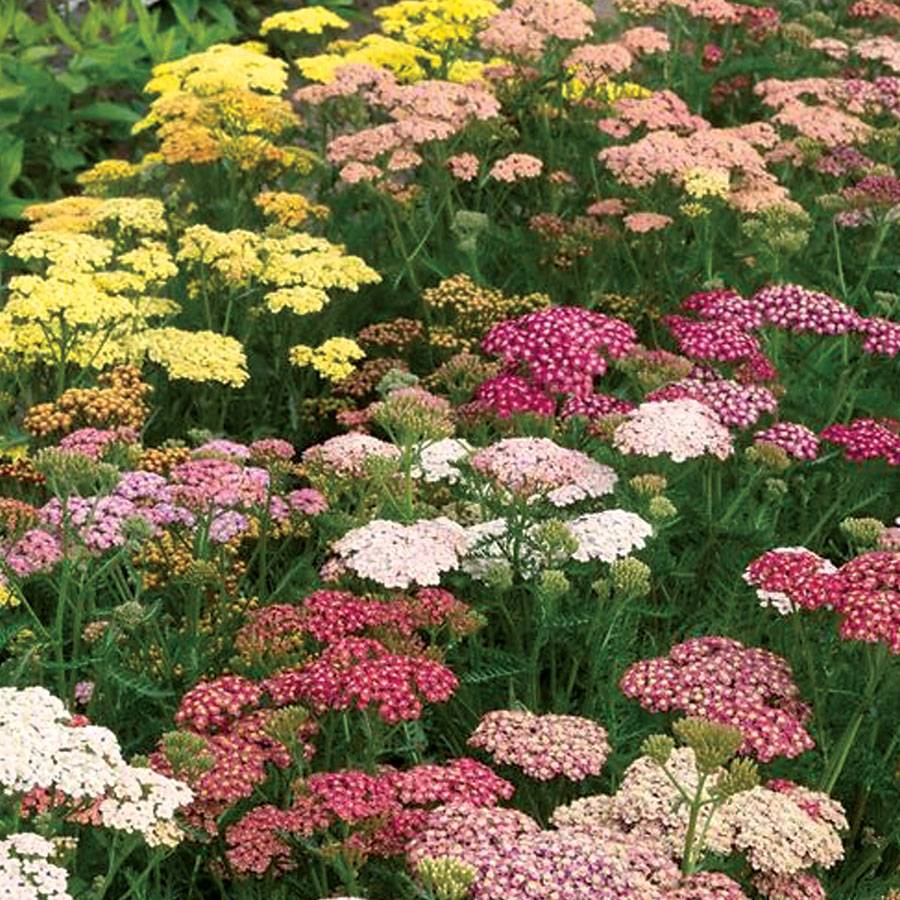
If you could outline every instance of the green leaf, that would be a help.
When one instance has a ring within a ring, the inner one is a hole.
[[[0,102],[17,98],[27,93],[27,89],[25,86],[18,84],[2,84],[0,87]]]
[[[90,85],[89,79],[79,73],[70,71],[60,73],[57,77],[57,81],[69,90],[72,94],[79,94],[86,90]]]
[[[52,28],[54,33],[63,44],[76,52],[80,52],[83,46],[76,36],[69,28],[61,17],[51,5],[47,4],[45,8],[47,19]]]
[[[131,125],[140,119],[140,114],[127,105],[108,101],[98,101],[73,111],[73,118],[80,120],[108,121]]]
[[[24,141],[20,139],[12,139],[6,143],[0,152],[0,189],[7,190],[20,175],[22,168],[22,160],[24,148]]]
[[[73,148],[60,147],[55,149],[49,154],[52,161],[61,171],[69,172],[87,164],[87,159],[84,154]]]

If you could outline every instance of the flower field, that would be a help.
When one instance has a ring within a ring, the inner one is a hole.
[[[711,0],[403,0],[381,3],[0,2],[0,122],[0,539],[0,897],[33,900],[900,900],[900,6],[890,0],[790,0],[775,7]]]

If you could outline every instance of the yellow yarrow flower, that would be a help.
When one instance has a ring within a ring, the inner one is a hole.
[[[151,79],[144,88],[146,93],[166,94],[181,91],[188,92],[203,96],[230,89],[256,90],[273,94],[281,94],[287,85],[287,65],[282,61],[266,55],[264,45],[251,42],[240,45],[216,44],[199,53],[192,54],[177,60],[160,64],[154,67]]]
[[[279,191],[267,191],[259,193],[254,200],[255,205],[267,215],[273,217],[282,227],[293,228],[302,224],[310,217],[318,219],[327,218],[330,212],[327,206],[320,204],[315,204],[302,194]]]
[[[337,382],[349,376],[354,370],[353,361],[365,358],[365,353],[353,339],[335,337],[327,340],[315,349],[307,345],[297,345],[290,349],[289,360],[297,367],[311,367],[320,375],[330,381]]]
[[[167,230],[164,204],[159,199],[144,197],[119,197],[105,200],[94,212],[92,219],[95,226],[113,222],[119,229],[143,235],[165,235]]]
[[[399,80],[413,82],[426,78],[427,71],[423,64],[436,69],[441,63],[440,57],[421,48],[377,34],[370,34],[357,41],[336,41],[329,45],[327,53],[296,60],[295,64],[302,74],[309,79],[323,83],[329,83],[334,79],[336,70],[347,63],[365,63],[391,71]]]
[[[240,343],[233,338],[208,331],[187,331],[171,327],[147,330],[136,336],[134,344],[148,359],[162,367],[171,379],[181,379],[198,383],[213,382],[240,388],[249,378],[244,350]]]
[[[318,288],[302,286],[296,286],[281,289],[268,293],[265,297],[265,303],[270,312],[277,313],[286,309],[298,315],[307,315],[321,311],[329,301],[328,293]]]
[[[374,14],[382,20],[382,29],[387,34],[400,36],[406,42],[420,46],[425,45],[444,50],[453,45],[471,41],[480,26],[500,11],[500,7],[490,0],[401,0],[399,2],[377,8]]]
[[[102,268],[111,262],[114,250],[112,242],[81,233],[46,231],[37,232],[33,231],[18,235],[8,249],[8,254],[18,259],[29,262],[42,262],[47,264],[47,274],[85,272]]]
[[[8,585],[0,581],[0,609],[5,608],[14,608],[20,605],[20,598]]]
[[[279,12],[263,20],[260,27],[260,34],[265,35],[272,31],[283,31],[293,33],[322,34],[325,28],[345,29],[350,27],[349,22],[329,9],[319,6],[295,10]]]
[[[693,199],[698,200],[707,197],[717,197],[721,199],[727,199],[730,191],[730,180],[728,171],[702,168],[689,168],[682,176],[682,183],[686,194]]]

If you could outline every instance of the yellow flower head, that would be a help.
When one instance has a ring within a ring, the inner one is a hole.
[[[699,168],[687,169],[682,176],[682,182],[686,194],[695,200],[707,197],[717,197],[721,199],[727,199],[729,194],[729,175],[728,171]]]
[[[365,358],[365,353],[353,339],[334,337],[324,341],[317,349],[304,345],[297,345],[290,349],[289,359],[295,366],[302,367],[311,366],[318,374],[332,382],[340,381],[349,376],[354,370],[353,361]]]
[[[265,298],[266,307],[274,314],[286,309],[298,315],[307,315],[321,311],[329,301],[327,293],[321,289],[303,286],[296,286],[276,290],[267,294]]]
[[[441,62],[440,57],[419,47],[389,38],[380,34],[368,34],[358,41],[337,41],[329,45],[329,53],[298,59],[296,64],[301,73],[310,80],[326,83],[333,81],[337,69],[348,63],[366,63],[389,70],[401,81],[415,82],[427,76],[425,65],[435,69]]]
[[[170,327],[148,330],[136,336],[135,345],[148,359],[162,367],[172,379],[182,379],[197,383],[212,382],[240,388],[249,378],[246,366],[246,359],[242,345],[233,338],[208,331],[192,332]]]
[[[310,217],[320,219],[326,218],[329,214],[328,206],[313,203],[304,195],[297,193],[273,191],[265,191],[257,195],[254,202],[257,207],[284,227],[289,228],[295,228],[302,224]]]
[[[296,10],[279,12],[263,20],[260,29],[260,34],[265,35],[272,31],[283,31],[293,33],[322,34],[325,28],[347,29],[350,23],[336,13],[322,6],[315,6]]]
[[[183,91],[205,96],[229,89],[255,90],[280,95],[287,84],[287,65],[282,61],[268,56],[261,52],[259,44],[248,43],[241,45],[216,44],[203,51],[154,67],[151,79],[144,88],[147,93],[165,94]]]
[[[490,0],[401,0],[399,2],[380,7],[375,10],[375,15],[382,20],[382,29],[387,34],[399,36],[408,43],[420,46],[428,46],[440,50],[471,41],[478,29],[500,11],[500,7]]]

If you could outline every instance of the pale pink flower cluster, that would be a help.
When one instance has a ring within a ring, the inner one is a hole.
[[[883,35],[865,39],[857,43],[853,48],[855,53],[862,59],[878,61],[896,73],[900,73],[900,41],[887,35]]]
[[[615,472],[609,467],[595,461],[582,452],[565,448],[546,438],[517,437],[505,439],[478,451],[471,458],[472,467],[501,487],[530,499],[545,498],[556,507],[564,507],[585,499],[601,497],[612,492],[617,480]]]
[[[306,449],[302,455],[303,462],[321,469],[326,473],[347,478],[358,478],[364,476],[371,461],[376,459],[397,460],[400,456],[400,451],[396,446],[372,436],[356,432],[336,436]]]
[[[467,547],[466,530],[448,518],[441,517],[431,520],[420,520],[410,525],[376,518],[363,526],[351,530],[333,544],[332,549],[336,555],[332,565],[338,572],[344,570],[388,588],[407,588],[413,585],[424,586],[438,586],[442,574],[457,569]]]
[[[645,128],[649,131],[670,130],[683,135],[710,128],[710,124],[703,118],[693,113],[683,99],[670,90],[662,90],[653,93],[651,97],[637,98],[620,98],[614,105],[616,119],[628,126],[624,134],[641,127]]]
[[[574,49],[565,60],[565,66],[575,74],[580,80],[590,84],[605,82],[612,76],[619,75],[627,71],[634,62],[634,54],[623,43],[611,42],[600,44],[585,44]]]
[[[495,180],[508,183],[513,183],[520,180],[538,177],[541,173],[543,168],[543,161],[529,154],[521,153],[513,153],[496,161],[489,171],[489,176]]]
[[[615,559],[627,556],[635,550],[643,549],[653,533],[652,525],[636,514],[622,509],[613,509],[599,512],[584,514],[565,524],[578,545],[572,556],[575,561],[584,562],[596,560],[611,564]]]
[[[461,472],[458,464],[470,456],[475,449],[466,440],[453,438],[445,438],[416,447],[416,459],[412,471],[413,476],[430,483],[443,482],[454,484],[461,478]]]
[[[583,781],[586,777],[600,775],[610,750],[606,730],[597,723],[583,717],[562,715],[536,715],[526,710],[498,710],[485,714],[468,740],[470,746],[484,750],[498,763],[508,764],[521,769],[528,777],[540,781],[546,781],[561,776],[573,781]]]
[[[52,842],[37,834],[30,832],[21,832],[0,840],[0,895],[11,900],[74,900],[67,887],[68,874],[65,869],[49,861],[57,855],[57,849]]]
[[[141,833],[150,846],[178,843],[180,831],[174,819],[177,810],[191,802],[193,794],[186,785],[148,769],[129,766],[123,758],[116,737],[107,729],[92,725],[74,726],[62,702],[42,687],[21,689],[0,688],[0,747],[5,748],[0,758],[0,788],[16,795],[36,789],[55,792],[70,800],[96,802],[100,822],[108,827],[132,833]]]
[[[482,47],[500,54],[532,60],[540,56],[549,40],[577,41],[586,39],[591,33],[596,17],[591,7],[578,0],[513,0],[512,4],[490,19],[486,27],[479,36]]]
[[[667,33],[657,28],[646,26],[639,26],[624,31],[619,38],[619,42],[635,55],[649,55],[657,53],[669,53],[671,46]]]
[[[730,456],[733,450],[730,432],[709,407],[691,398],[670,401],[644,402],[628,415],[628,419],[614,430],[613,445],[622,453],[649,456],[666,455],[678,463],[708,454],[723,460]]]

